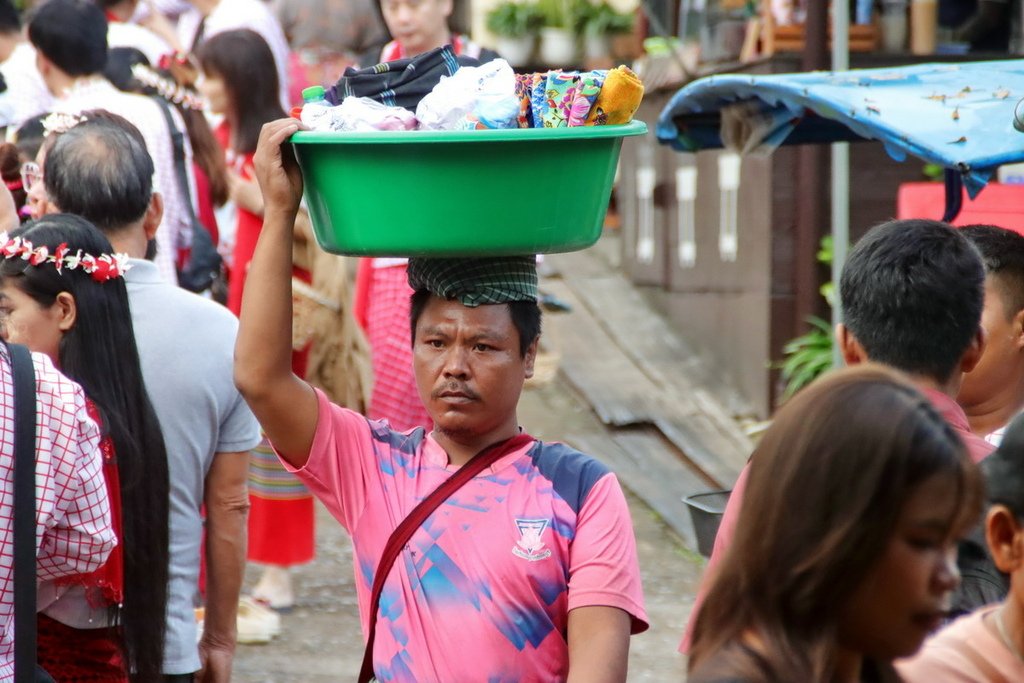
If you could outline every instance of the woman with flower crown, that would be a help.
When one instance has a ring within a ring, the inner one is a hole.
[[[167,597],[168,537],[168,471],[163,437],[143,382],[123,275],[128,257],[114,254],[105,236],[87,220],[68,214],[52,214],[17,230],[14,238],[0,233],[0,315],[5,339],[49,356],[59,369],[83,387],[91,415],[101,427],[103,463],[118,544],[105,565],[93,573],[42,584],[39,591],[38,662],[59,683],[115,683],[162,680],[164,614]]]

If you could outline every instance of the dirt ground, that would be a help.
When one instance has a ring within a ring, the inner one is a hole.
[[[362,654],[362,641],[359,628],[349,539],[337,523],[318,504],[317,521],[317,556],[314,562],[294,570],[297,606],[283,617],[283,633],[270,644],[238,646],[233,680],[241,683],[342,682],[355,680]],[[694,591],[703,566],[703,559],[685,545],[633,492],[627,492],[636,533],[650,630],[631,639],[629,682],[683,681],[685,660],[675,651],[692,604]],[[603,429],[588,406],[556,375],[545,382],[524,391],[519,414],[521,423],[535,436],[548,440],[559,440],[564,434]],[[259,568],[249,567],[247,588],[255,581]]]

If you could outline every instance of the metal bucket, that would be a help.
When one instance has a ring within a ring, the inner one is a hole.
[[[721,520],[731,491],[727,490],[718,490],[699,493],[684,497],[683,502],[688,506],[697,541],[698,551],[703,557],[710,557]]]

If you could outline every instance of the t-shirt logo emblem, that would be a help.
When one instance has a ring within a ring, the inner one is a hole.
[[[512,551],[518,557],[531,561],[543,560],[551,555],[552,551],[544,547],[544,543],[541,537],[549,523],[549,519],[516,519],[515,523],[521,535]]]

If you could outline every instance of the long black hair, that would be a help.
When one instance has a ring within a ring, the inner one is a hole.
[[[287,115],[280,103],[279,82],[273,54],[266,41],[256,32],[246,29],[240,29],[220,33],[209,38],[198,48],[196,56],[204,73],[221,79],[228,96],[229,106],[226,116],[231,128],[234,151],[240,154],[255,152],[261,128],[264,124]]]
[[[77,313],[73,327],[62,336],[58,350],[58,369],[81,385],[86,395],[96,404],[115,448],[121,489],[123,536],[121,540],[124,563],[124,605],[113,607],[114,622],[121,626],[125,659],[132,682],[149,682],[161,680],[168,581],[168,541],[169,477],[166,450],[160,426],[146,392],[131,320],[126,286],[122,277],[99,283],[81,269],[57,271],[52,263],[33,267],[21,258],[0,260],[0,277],[46,308],[53,305],[59,293],[68,292],[74,297]],[[70,214],[53,214],[31,223],[13,233],[53,253],[64,242],[73,254],[78,250],[96,256],[113,251],[107,238],[87,220]]]

